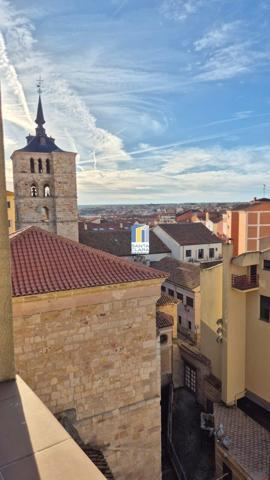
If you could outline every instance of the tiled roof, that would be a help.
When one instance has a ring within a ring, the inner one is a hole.
[[[79,241],[84,244],[93,247],[118,256],[131,256],[131,230],[107,231],[92,231],[80,229],[79,234]],[[153,231],[150,231],[150,254],[166,253],[170,253],[170,249],[161,241]]]
[[[164,273],[158,272],[154,269],[125,260],[67,239],[36,227],[28,227],[10,236],[12,257],[12,280],[13,296],[19,296],[39,294],[57,291],[61,291],[106,285],[140,281],[167,277]]]
[[[181,302],[177,299],[173,297],[163,294],[162,294],[160,298],[158,300],[156,304],[158,306],[160,306],[172,304],[177,304]]]
[[[41,137],[35,136],[31,136],[27,137],[28,141],[27,145],[26,146],[22,148],[17,150],[18,151],[25,152],[50,153],[54,151],[61,152],[63,151],[54,143],[54,139],[46,135]],[[41,139],[42,137],[42,141],[41,143]]]
[[[83,450],[90,459],[96,466],[100,471],[106,478],[108,480],[114,480],[114,478],[106,460],[102,452],[99,450],[93,448],[87,444],[87,445],[83,446],[82,448]]]
[[[99,470],[106,478],[108,480],[114,480],[114,478],[107,462],[101,450],[93,447],[90,443],[84,443],[81,438],[78,431],[74,425],[74,421],[76,420],[76,414],[75,410],[69,410],[56,414],[56,417],[61,424],[73,439],[80,447],[95,465]]]
[[[228,453],[247,473],[249,478],[256,480],[259,479],[269,479],[270,440],[270,433],[238,408],[234,407],[229,408],[220,404],[215,404],[214,410],[215,418],[215,426],[223,425],[225,435],[229,437],[230,443]]]
[[[156,315],[156,325],[158,329],[171,327],[173,324],[173,317],[163,312],[157,312]]]
[[[161,271],[169,273],[168,281],[176,285],[192,290],[200,285],[200,265],[195,263],[189,262],[184,262],[171,258],[166,257],[161,260],[156,262],[151,262],[152,267]]]
[[[165,224],[160,224],[159,227],[172,237],[175,241],[181,245],[196,245],[201,244],[222,243],[220,239],[214,234],[204,225],[199,222],[197,223],[187,223]]]

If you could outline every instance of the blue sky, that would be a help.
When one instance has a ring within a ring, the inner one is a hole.
[[[44,80],[43,101],[47,131],[61,148],[78,151],[77,165],[79,202],[84,204],[103,203],[126,203],[247,200],[262,194],[264,182],[270,197],[270,97],[269,78],[270,56],[270,3],[266,0],[132,0],[63,0],[41,2],[25,0],[0,0],[0,70],[3,92],[8,186],[12,181],[12,171],[9,156],[12,151],[23,146],[25,134],[33,130],[37,98],[35,83],[40,74]]]

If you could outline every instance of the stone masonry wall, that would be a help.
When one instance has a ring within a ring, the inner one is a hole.
[[[70,152],[37,153],[16,151],[12,154],[13,168],[13,176],[15,197],[16,215],[16,223],[17,229],[29,226],[34,225],[49,231],[59,234],[76,241],[78,240],[78,227],[76,175],[75,154]],[[31,197],[31,185],[35,185],[37,189],[37,197]],[[49,185],[50,193],[49,197],[44,197],[44,187]],[[31,174],[30,163],[32,157],[35,167],[35,172]],[[46,163],[47,159],[50,163],[50,173],[46,173]],[[38,164],[39,159],[43,165],[42,173],[39,173]],[[47,214],[44,214],[44,208],[47,209]]]
[[[117,480],[155,480],[160,478],[160,366],[156,348],[155,304],[160,292],[160,282],[154,281],[120,286],[106,287],[13,299],[15,356],[17,371],[48,407],[55,413],[72,408],[76,410],[76,426],[84,441],[89,441],[103,450],[115,475]]]

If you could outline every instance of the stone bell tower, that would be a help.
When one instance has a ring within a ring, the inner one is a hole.
[[[66,152],[57,147],[53,138],[47,136],[44,126],[45,122],[41,98],[41,91],[39,87],[39,96],[36,120],[36,134],[27,136],[27,144],[24,148],[14,151],[11,157],[13,164],[13,175],[16,211],[16,225],[17,229],[33,225],[37,226],[66,237],[70,239],[78,241],[78,223],[76,177],[76,153]]]

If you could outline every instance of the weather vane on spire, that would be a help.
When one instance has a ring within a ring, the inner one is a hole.
[[[38,80],[37,78],[37,85],[36,83],[38,94],[40,95],[42,92],[42,88],[43,78],[42,80],[41,75]]]

